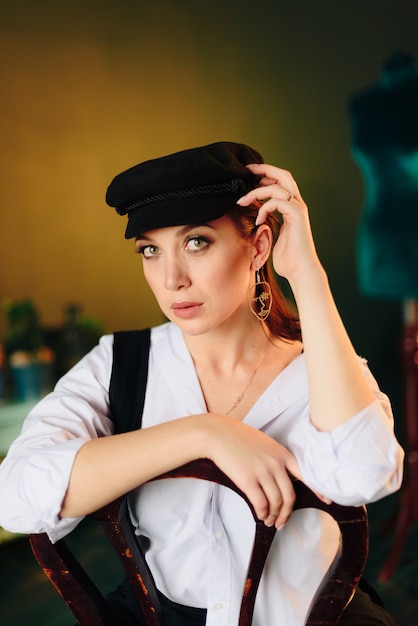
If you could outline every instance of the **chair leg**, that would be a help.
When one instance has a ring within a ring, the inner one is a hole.
[[[70,550],[64,540],[60,540],[56,544],[52,544],[45,533],[33,534],[29,537],[31,548],[36,559],[49,580],[66,603],[80,624],[84,626],[114,626],[113,622],[109,615],[108,605],[100,591]]]
[[[395,527],[395,541],[387,559],[380,571],[378,577],[381,582],[389,580],[394,572],[405,545],[412,522],[418,519],[418,380],[418,303],[414,301],[405,304],[405,323],[403,335],[404,406],[404,424],[406,440],[406,477],[401,495],[398,515]]]

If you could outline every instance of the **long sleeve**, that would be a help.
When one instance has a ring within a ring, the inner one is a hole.
[[[322,432],[316,429],[309,419],[309,409],[305,410],[290,432],[286,444],[298,459],[305,482],[312,488],[343,505],[358,505],[375,501],[398,490],[402,482],[404,453],[394,434],[394,422],[390,403],[386,395],[381,392],[366,363],[362,360],[364,374],[368,380],[376,399],[368,406],[350,420],[329,432]]]
[[[112,335],[101,338],[100,343],[60,380],[53,392],[40,401],[28,415],[23,425],[21,434],[11,446],[5,459],[0,467],[0,525],[13,532],[32,533],[47,532],[53,542],[70,532],[81,521],[77,518],[60,519],[59,514],[75,458],[80,448],[87,440],[111,434],[113,426],[109,418],[108,391],[112,360]]]

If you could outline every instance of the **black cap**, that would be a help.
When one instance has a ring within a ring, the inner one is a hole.
[[[202,223],[216,219],[226,214],[235,204],[240,197],[258,185],[260,178],[251,173],[246,165],[252,163],[263,163],[263,158],[259,153],[248,146],[232,142],[218,142],[206,146],[194,148],[143,162],[123,172],[115,177],[108,188],[106,196],[106,203],[115,208],[120,215],[128,215],[128,223],[125,236],[128,239],[152,229],[187,224]]]

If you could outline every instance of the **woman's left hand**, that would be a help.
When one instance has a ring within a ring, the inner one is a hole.
[[[275,271],[280,275],[290,280],[297,277],[299,273],[321,266],[315,250],[309,219],[307,206],[301,196],[297,185],[290,172],[268,164],[252,164],[247,166],[253,173],[261,177],[260,186],[242,197],[237,203],[243,206],[247,206],[257,200],[263,202],[258,214],[256,225],[264,223],[268,214],[277,211],[281,214],[283,221],[278,239],[273,250],[272,258]]]
[[[252,164],[247,166],[250,171],[261,178],[259,187],[249,192],[238,201],[239,205],[246,206],[257,200],[262,203],[255,224],[264,224],[269,213],[277,211],[281,214],[283,222],[278,239],[272,253],[274,270],[289,281],[296,303],[302,334],[310,400],[310,420],[318,430],[330,431],[347,421],[374,402],[375,397],[359,363],[356,353],[344,327],[332,296],[327,276],[318,258],[312,236],[307,207],[301,196],[296,182],[288,171],[266,164]]]

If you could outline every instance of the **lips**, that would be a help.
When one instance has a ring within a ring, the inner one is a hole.
[[[173,312],[176,316],[184,319],[187,318],[193,317],[198,314],[201,310],[203,304],[199,302],[184,301],[182,302],[177,302],[172,304],[171,308]]]

